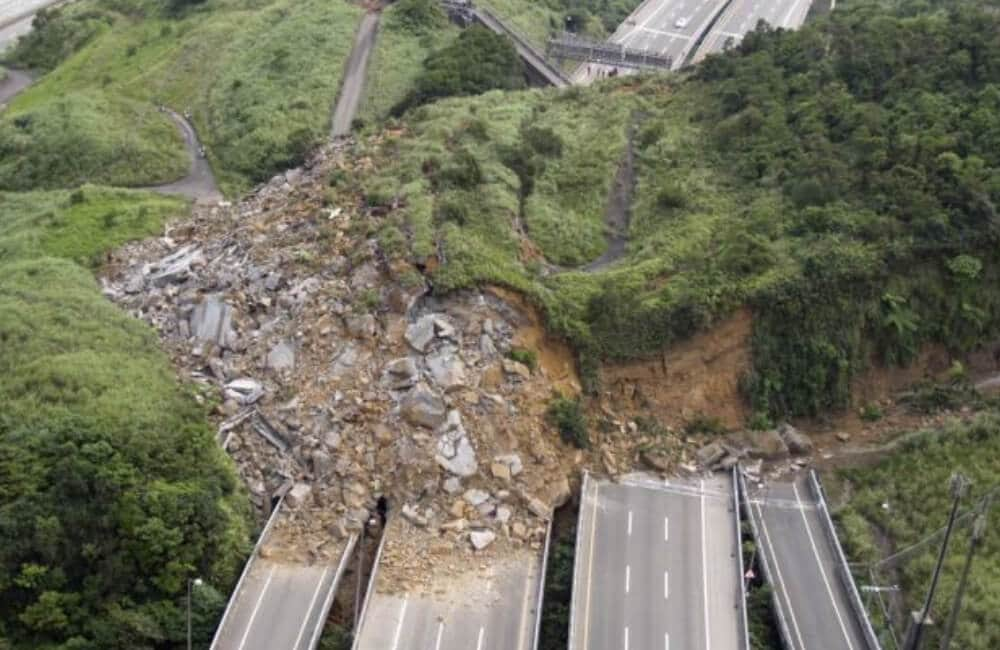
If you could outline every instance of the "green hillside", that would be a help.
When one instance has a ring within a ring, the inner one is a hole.
[[[75,192],[0,193],[0,471],[0,605],[0,648],[99,650],[175,647],[184,637],[183,600],[188,577],[201,576],[209,583],[196,604],[196,637],[203,642],[209,636],[245,554],[248,535],[247,507],[230,461],[219,448],[192,388],[179,382],[150,329],[119,310],[103,297],[92,273],[108,249],[160,231],[164,220],[187,212],[184,202],[146,194],[87,186]]]
[[[11,169],[10,155],[0,154],[0,188],[19,189],[30,183],[43,187],[71,186],[84,181],[131,185],[172,180],[184,172],[176,163],[185,155],[178,134],[167,139],[156,129],[175,129],[155,108],[160,104],[191,113],[225,193],[237,193],[297,163],[328,133],[331,111],[362,9],[344,0],[272,0],[260,3],[240,0],[209,0],[178,13],[153,0],[130,0],[110,3],[86,0],[51,15],[13,57],[20,62],[55,69],[17,98],[0,122],[0,128],[16,133],[19,123],[60,119],[71,125],[68,143],[57,135],[28,134],[23,144],[39,162],[28,179]],[[132,136],[138,163],[119,170],[117,151],[97,144],[86,150],[85,165],[68,178],[56,162],[64,146],[125,141]]]

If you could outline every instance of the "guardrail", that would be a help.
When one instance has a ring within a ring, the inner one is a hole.
[[[739,578],[739,585],[738,596],[741,615],[740,621],[742,626],[742,633],[744,650],[750,650],[749,627],[747,615],[747,600],[745,584],[745,570],[742,546],[742,526],[740,510],[740,489],[737,466],[733,466],[732,471],[733,498],[735,531],[736,535]]]
[[[834,548],[838,564],[837,571],[849,595],[849,599],[856,618],[861,626],[863,634],[869,650],[881,650],[881,646],[873,629],[868,615],[861,600],[860,595],[837,535],[829,510],[824,491],[815,470],[811,469],[809,475],[811,488],[817,501],[818,509],[821,513],[821,520],[828,540]]]
[[[355,629],[353,631],[353,637],[352,650],[357,650],[360,642],[360,631],[365,620],[367,611],[372,595],[373,595],[381,559],[386,541],[388,537],[389,526],[387,522],[383,528],[382,535],[374,560],[369,578],[365,596]]]
[[[576,602],[578,591],[576,587],[582,584],[578,574],[582,569],[583,562],[581,562],[579,556],[574,559],[574,567],[573,586],[571,598],[569,623],[568,646],[570,650],[574,650],[575,616],[577,611]],[[584,470],[584,472],[580,495],[580,508],[578,514],[575,547],[577,553],[580,549],[581,539],[583,532],[582,521],[585,510],[585,500],[588,493],[590,479],[588,470]]]
[[[309,650],[316,650],[321,639],[326,620],[329,615],[338,586],[345,570],[348,559],[351,555],[358,541],[358,535],[353,534],[349,539],[346,547],[343,552],[336,572],[328,593],[321,610],[317,626],[310,640],[309,646]]]
[[[791,640],[791,632],[780,605],[777,583],[770,567],[766,548],[754,517],[744,474],[738,465],[737,470],[740,491],[743,496],[743,502],[746,506],[753,536],[759,550],[758,555],[765,579],[771,587],[772,605],[778,623],[782,644],[786,650],[795,650]]]
[[[513,40],[522,57],[526,59],[536,71],[543,75],[549,83],[557,87],[564,87],[570,85],[570,80],[555,66],[550,63],[542,52],[536,48],[529,39],[518,31],[511,25],[499,17],[495,11],[486,4],[469,2],[467,10],[483,25],[495,31],[499,30],[503,32]]]
[[[547,527],[542,559],[541,571],[536,601],[536,618],[535,623],[533,648],[537,650],[540,636],[542,613],[544,602],[544,593],[546,581],[546,575],[551,542],[551,537],[554,515],[554,511],[550,515]]]
[[[232,595],[221,618],[210,646],[209,650],[215,650],[219,641],[227,619],[230,614],[233,607],[237,601],[246,578],[254,562],[258,556],[260,548],[273,526],[278,516],[284,501],[284,494],[278,502],[268,519],[255,544],[251,554],[235,587]]]

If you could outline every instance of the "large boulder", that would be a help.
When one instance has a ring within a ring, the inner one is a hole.
[[[466,366],[454,347],[446,346],[425,358],[432,382],[446,392],[449,392],[463,388],[467,385]]]
[[[813,452],[813,442],[809,436],[801,432],[787,422],[778,427],[778,433],[787,446],[790,452],[797,455],[807,455]]]
[[[192,336],[197,339],[212,342],[221,347],[225,347],[233,340],[235,335],[232,330],[232,322],[233,308],[215,295],[208,295],[192,310],[189,320],[189,328]]]
[[[435,316],[431,315],[425,315],[407,327],[405,334],[406,341],[416,350],[420,352],[426,352],[430,344],[435,339],[435,330],[434,328]]]
[[[443,399],[424,384],[419,383],[403,397],[400,407],[400,415],[407,422],[413,425],[434,429],[439,428],[446,420],[446,409]]]
[[[293,343],[287,340],[282,340],[273,346],[269,352],[267,358],[267,367],[272,370],[279,372],[294,368],[295,362],[295,349]]]

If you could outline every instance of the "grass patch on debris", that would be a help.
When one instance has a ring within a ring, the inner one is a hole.
[[[0,193],[0,449],[0,533],[5,541],[0,551],[0,644],[11,648],[68,647],[133,648],[184,642],[183,596],[190,576],[202,576],[207,582],[194,604],[194,629],[200,643],[207,643],[226,598],[221,595],[238,573],[248,539],[247,512],[232,465],[216,443],[201,397],[178,381],[152,330],[105,300],[91,271],[111,246],[159,231],[165,219],[186,213],[186,202],[145,193],[87,186],[75,192]]]
[[[866,565],[884,558],[884,545],[876,542],[877,537],[884,537],[896,552],[918,542],[946,524],[950,507],[949,478],[957,470],[972,479],[974,484],[963,503],[966,511],[986,493],[1000,491],[1000,415],[992,411],[977,416],[971,423],[954,422],[907,437],[902,449],[874,467],[842,471],[839,477],[850,483],[850,500],[836,516],[850,561]],[[972,650],[984,650],[1000,646],[1000,622],[997,586],[1000,582],[1000,536],[990,526],[974,562],[954,644]],[[900,563],[896,572],[885,569],[876,574],[886,584],[900,584],[908,612],[922,606],[940,544],[939,539]],[[958,581],[969,541],[969,521],[965,521],[953,537],[944,566],[935,607],[939,621],[949,611]],[[943,624],[929,629],[928,646],[939,646]],[[893,621],[898,635],[902,636],[906,621]]]
[[[274,0],[251,3],[216,0],[174,15],[152,0],[135,0],[111,6],[86,1],[51,20],[50,28],[38,31],[37,41],[56,41],[77,22],[93,23],[90,12],[100,12],[110,24],[100,27],[83,45],[36,84],[14,100],[8,119],[45,112],[62,103],[61,114],[68,123],[88,120],[84,108],[76,99],[84,90],[105,104],[142,103],[155,115],[155,106],[161,103],[182,112],[189,109],[224,192],[233,195],[302,161],[308,150],[328,135],[331,112],[363,9],[344,0]],[[135,115],[98,115],[94,130],[135,132],[142,123]],[[101,181],[129,185],[133,179],[119,173],[102,176]],[[56,186],[62,181],[61,169],[49,169],[46,186]],[[37,44],[20,56],[29,59],[46,44]],[[173,148],[183,154],[179,138]]]

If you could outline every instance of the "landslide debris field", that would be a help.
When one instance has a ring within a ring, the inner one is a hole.
[[[193,596],[195,636],[208,639],[250,545],[249,522],[284,495],[285,514],[263,554],[280,562],[327,562],[384,507],[393,519],[376,588],[386,594],[435,594],[540,552],[553,511],[570,502],[582,469],[615,476],[640,468],[667,475],[730,467],[742,458],[753,475],[774,475],[818,463],[839,479],[840,523],[851,558],[868,564],[931,533],[948,506],[932,489],[954,468],[976,476],[976,500],[997,483],[989,451],[1000,437],[996,403],[973,387],[995,385],[1000,318],[997,204],[1000,197],[1000,15],[966,3],[853,2],[793,33],[759,27],[734,50],[680,74],[611,79],[587,88],[495,90],[523,85],[523,68],[503,38],[446,24],[434,2],[404,0],[386,10],[354,136],[328,142],[330,111],[363,7],[348,2],[211,0],[178,9],[140,0],[84,1],[45,17],[12,61],[44,74],[0,115],[0,484],[0,538],[0,647],[160,648],[183,643],[187,585],[195,576],[207,583]],[[226,200],[199,203],[87,183],[145,186],[175,181],[190,170],[190,152],[163,106],[191,118]],[[957,642],[974,650],[995,647],[997,544],[983,546]],[[885,606],[893,625],[918,604],[933,553],[930,546],[877,574],[904,589]],[[575,4],[495,0],[496,10],[537,31]],[[582,27],[593,36],[628,9],[609,2]],[[955,592],[957,556],[950,557],[942,591]],[[492,66],[496,79],[467,69],[469,60]]]

